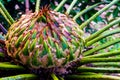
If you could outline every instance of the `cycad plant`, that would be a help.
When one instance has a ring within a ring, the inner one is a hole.
[[[1,2],[0,3],[0,11],[1,13],[9,23],[11,25],[5,37],[4,41],[0,39],[1,45],[1,51],[0,56],[1,60],[0,65],[0,76],[1,76],[0,80],[40,80],[65,80],[100,80],[102,79],[107,80],[119,80],[120,78],[119,76],[114,76],[110,74],[113,73],[120,73],[119,63],[120,59],[118,55],[119,55],[120,51],[119,50],[115,51],[102,53],[98,53],[98,51],[106,48],[114,44],[119,42],[120,40],[119,38],[112,41],[107,42],[104,44],[94,47],[91,49],[88,48],[101,39],[102,39],[111,35],[116,34],[120,32],[120,29],[118,28],[111,31],[109,28],[116,24],[120,23],[120,18],[118,18],[110,23],[100,30],[94,33],[87,37],[84,37],[84,33],[85,34],[83,29],[92,21],[103,12],[108,9],[115,4],[119,2],[119,0],[114,0],[87,20],[81,24],[77,24],[76,19],[83,14],[88,11],[94,8],[100,4],[102,4],[103,3],[98,3],[85,9],[79,13],[72,17],[69,16],[70,12],[77,1],[78,0],[73,0],[66,12],[62,13],[59,12],[59,9],[68,1],[66,0],[62,0],[57,7],[53,10],[48,6],[44,6],[39,11],[39,8],[40,0],[36,0],[36,7],[35,12],[29,12],[29,11],[25,14],[21,16],[20,20],[14,21],[13,19],[9,14]],[[3,32],[7,32],[6,31],[2,26],[1,24],[1,28]]]

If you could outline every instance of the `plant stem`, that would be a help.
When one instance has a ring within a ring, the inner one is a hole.
[[[85,26],[86,26],[93,20],[103,12],[108,9],[113,5],[119,1],[120,0],[113,0],[112,2],[99,11],[86,21],[79,26],[82,30]]]
[[[104,75],[100,74],[96,74],[94,75],[67,75],[67,79],[65,80],[120,80],[120,77],[116,76]]]
[[[6,14],[3,12],[1,8],[0,7],[0,12],[4,17],[9,24],[12,25],[11,21],[7,18]]]
[[[86,47],[90,46],[103,38],[104,38],[111,35],[118,33],[120,33],[120,29],[118,28],[119,29],[111,30],[107,31],[103,33],[99,36],[89,41],[85,44]]]
[[[101,62],[120,62],[120,57],[113,57],[111,58],[82,58],[80,61],[79,65],[87,64],[88,63]]]
[[[0,78],[0,80],[36,80],[37,76],[33,74],[20,74],[18,75],[12,76]]]
[[[116,67],[120,68],[120,63],[118,62],[101,62],[97,63],[93,63],[91,64],[95,67]]]
[[[120,42],[120,38],[118,39],[116,39],[112,41],[107,42],[104,44],[98,46],[83,53],[84,56],[86,56],[94,54],[94,52],[101,50],[114,44]]]
[[[79,0],[73,0],[69,7],[68,8],[66,12],[66,14],[69,14],[73,7],[77,2]]]
[[[0,69],[5,70],[13,70],[11,69],[18,70],[23,70],[25,69],[21,66],[11,64],[3,63],[1,61],[0,65]]]
[[[98,36],[105,31],[114,25],[120,23],[120,18],[119,18],[115,20],[110,23],[100,30],[96,32],[87,38],[86,37],[86,42],[89,41]]]
[[[85,13],[89,11],[97,6],[103,2],[99,3],[98,3],[88,7],[76,14],[73,18],[73,20],[75,20],[79,17]]]
[[[37,0],[36,3],[35,12],[39,12],[39,9],[41,0]]]
[[[59,4],[54,10],[54,11],[58,11],[62,6],[63,8],[63,6],[67,0],[62,0]]]
[[[53,80],[59,80],[55,74],[53,73],[52,72],[51,76]]]
[[[84,57],[87,58],[102,58],[100,57],[104,58],[102,57],[108,57],[120,55],[120,50],[115,50],[117,51],[114,51],[103,53],[96,54]]]
[[[29,13],[29,0],[25,0],[26,12],[26,14]]]
[[[5,35],[7,32],[7,31],[0,22],[0,28]]]
[[[99,67],[101,68],[97,67],[78,67],[76,71],[79,72],[94,72],[99,73],[97,72],[102,73],[120,73],[120,68],[103,68]]]
[[[59,80],[66,80],[64,78],[59,76]]]
[[[14,19],[13,19],[5,8],[3,4],[2,4],[0,0],[0,13],[3,15],[10,25],[14,23]]]

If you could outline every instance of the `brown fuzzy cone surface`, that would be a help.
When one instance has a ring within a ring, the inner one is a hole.
[[[73,62],[78,60],[80,58],[81,48],[79,47],[82,47],[83,41],[81,38],[80,33],[81,35],[81,31],[78,27],[80,26],[78,24],[69,17],[64,14],[50,10],[46,9],[42,9],[39,13],[31,13],[24,15],[22,15],[20,19],[13,24],[10,28],[7,34],[5,42],[6,44],[8,55],[11,56],[11,57],[24,65],[26,65],[31,68],[37,69],[42,68],[46,68],[59,67],[68,65]]]

